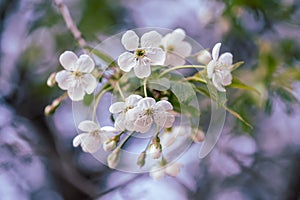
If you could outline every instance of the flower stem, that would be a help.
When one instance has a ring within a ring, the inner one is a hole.
[[[132,133],[127,134],[127,135],[121,142],[117,148],[121,149],[129,139],[135,132],[135,131],[130,132]]]
[[[112,86],[106,87],[108,85],[105,85],[98,93],[95,98],[95,102],[94,104],[93,111],[92,120],[95,121],[96,119],[96,111],[100,100],[105,93],[113,89],[113,87]]]
[[[167,69],[160,74],[159,77],[161,77],[170,72],[176,70],[180,69],[193,68],[200,69],[204,69],[207,67],[203,65],[184,65],[182,66],[177,66]]]
[[[123,93],[120,87],[119,82],[118,80],[116,83],[116,86],[123,101],[125,101],[125,98]]]
[[[146,98],[147,96],[147,78],[145,78],[144,81],[144,94]]]

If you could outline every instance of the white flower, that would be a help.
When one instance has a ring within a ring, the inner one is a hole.
[[[221,43],[217,43],[214,47],[212,51],[212,60],[208,63],[207,68],[207,70],[208,78],[212,79],[212,81],[217,90],[221,92],[226,92],[225,88],[222,86],[226,86],[231,84],[232,78],[231,72],[229,68],[232,64],[233,60],[233,58],[232,54],[228,52],[224,53],[220,56],[219,57],[219,52],[221,45]]]
[[[115,128],[109,126],[105,126],[101,128],[94,122],[92,121],[87,120],[81,122],[78,127],[80,130],[84,132],[76,136],[73,140],[73,146],[76,147],[80,145],[81,145],[83,151],[86,152],[91,153],[95,153],[100,147],[100,146],[104,139],[108,137],[116,131]]]
[[[197,58],[197,60],[199,63],[207,65],[211,60],[211,53],[207,50],[203,50],[199,52]]]
[[[165,176],[163,175],[176,176],[179,174],[181,166],[183,165],[180,163],[172,163],[174,164],[169,164],[166,166],[156,165],[152,167],[150,171],[150,175],[153,179],[157,180],[163,177]]]
[[[154,121],[157,125],[158,125],[162,127],[168,128],[172,126],[175,119],[175,116],[169,113],[173,108],[172,104],[168,101],[164,100],[157,102],[152,98],[151,97],[147,97],[140,100],[135,108],[129,110],[127,116],[126,120],[133,122],[134,130],[143,133],[147,132],[150,128]]]
[[[133,131],[133,125],[131,121],[126,120],[127,111],[135,107],[140,99],[142,99],[142,97],[138,95],[131,95],[125,99],[125,102],[118,102],[114,103],[110,106],[109,111],[114,114],[116,113],[120,113],[119,114],[115,120],[115,126],[118,130],[122,131],[126,129],[130,131]]]
[[[150,156],[154,159],[157,159],[161,156],[162,148],[160,144],[161,143],[152,143],[149,147],[149,152]]]
[[[183,65],[185,62],[185,58],[191,55],[192,47],[188,42],[184,41],[186,35],[184,30],[182,29],[177,29],[173,31],[173,32],[168,34],[163,37],[162,41],[162,45],[166,53],[165,65],[170,65],[174,66]]]
[[[125,52],[120,55],[118,59],[118,64],[123,71],[128,72],[133,68],[136,76],[139,78],[144,78],[150,76],[151,72],[150,65],[163,65],[165,58],[165,53],[162,49],[158,47],[161,42],[161,35],[155,31],[151,31],[144,34],[141,39],[139,43],[139,38],[134,31],[128,30],[122,37],[121,41],[126,50],[131,52]]]
[[[91,58],[87,54],[82,55],[78,58],[72,51],[66,51],[60,56],[59,60],[64,69],[56,74],[56,80],[60,88],[67,91],[70,98],[74,101],[78,101],[83,99],[85,93],[89,94],[93,93],[97,85],[97,81],[95,77],[91,73],[94,69],[95,64]]]
[[[116,148],[107,158],[107,162],[108,166],[109,167],[113,169],[115,169],[119,163],[120,158],[119,157],[120,152],[120,148]]]

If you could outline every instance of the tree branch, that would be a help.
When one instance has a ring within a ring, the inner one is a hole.
[[[56,5],[58,8],[61,14],[62,15],[67,27],[70,31],[75,39],[78,43],[80,47],[82,47],[84,51],[88,51],[86,50],[87,46],[87,43],[83,37],[82,38],[82,34],[79,30],[73,19],[70,14],[68,7],[64,4],[63,0],[53,0]]]

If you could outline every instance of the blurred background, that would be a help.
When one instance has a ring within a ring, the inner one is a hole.
[[[185,164],[177,178],[167,177],[159,181],[152,180],[148,174],[129,174],[111,170],[81,149],[72,147],[72,140],[77,134],[72,114],[72,105],[70,100],[64,101],[55,114],[47,117],[44,116],[44,107],[63,92],[56,88],[49,88],[45,82],[51,73],[59,68],[58,57],[64,50],[71,50],[82,54],[81,49],[66,26],[60,13],[53,1],[37,0],[0,0],[0,167],[0,200],[40,200],[82,199],[117,200],[121,199],[210,200],[225,200],[229,199],[246,200],[287,200],[300,199],[300,83],[300,0],[227,0],[223,1],[207,0],[114,0],[63,0],[90,47],[111,35],[128,29],[142,27],[183,28],[189,36],[193,38],[205,48],[212,48],[215,43],[223,42],[222,51],[231,51],[234,56],[234,62],[245,61],[244,65],[234,72],[244,82],[256,88],[261,94],[230,88],[228,105],[254,126],[252,130],[228,113],[222,136],[213,150],[203,161],[197,158],[200,145],[193,145],[179,161]]]

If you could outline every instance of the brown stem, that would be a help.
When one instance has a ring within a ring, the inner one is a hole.
[[[63,17],[64,20],[68,29],[69,29],[73,36],[80,46],[81,47],[86,51],[87,43],[83,37],[82,38],[82,34],[79,30],[73,19],[70,14],[68,7],[64,4],[63,0],[54,0],[54,2],[58,8]]]

